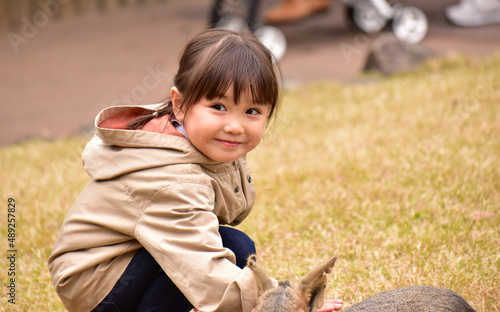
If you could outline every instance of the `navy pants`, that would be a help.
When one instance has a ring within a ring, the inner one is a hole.
[[[189,312],[193,307],[190,302],[186,299],[182,293],[168,277],[155,260],[143,247],[136,254],[129,265],[112,290],[107,296],[93,311],[98,312],[123,312],[134,311],[147,312],[151,311],[174,312]],[[244,233],[233,228],[220,226],[219,231],[222,238],[223,246],[233,251],[236,256],[238,267],[243,268],[246,264],[247,258],[251,255],[256,253],[254,242]]]

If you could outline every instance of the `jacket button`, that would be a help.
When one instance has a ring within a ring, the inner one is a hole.
[[[249,176],[248,174],[247,179],[250,184],[252,181],[252,179],[250,175]]]
[[[239,186],[238,188],[237,186],[234,190],[235,193],[238,193],[240,190]]]

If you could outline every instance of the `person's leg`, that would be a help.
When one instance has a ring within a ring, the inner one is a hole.
[[[146,312],[189,312],[193,307],[192,305],[183,294],[164,272],[162,271],[150,285],[139,304],[137,311]]]
[[[316,14],[317,13],[326,11],[329,7],[330,3],[330,0],[283,0],[272,8],[266,13],[265,18],[266,22],[272,24],[286,23],[298,21],[307,18]]]
[[[112,290],[107,296],[93,311],[96,312],[116,312],[137,311],[137,307],[143,295],[149,287],[149,286],[162,271],[161,267],[157,263],[144,248],[140,248],[137,252],[133,259]]]
[[[192,309],[192,305],[164,272],[153,257],[142,247],[137,253],[122,276],[113,289],[98,307],[93,311],[98,312],[116,312],[139,311],[187,312]],[[236,257],[236,265],[242,268],[246,266],[246,262],[249,256],[256,253],[254,242],[244,233],[233,228],[221,226],[219,230],[223,243],[223,246],[233,251]]]
[[[245,233],[234,228],[223,226],[219,226],[219,232],[223,242],[223,246],[231,250],[235,254],[236,258],[236,265],[241,268],[245,267],[247,263],[247,260],[250,255],[256,254],[255,243]]]
[[[162,311],[187,312],[191,310],[192,306],[182,293],[166,275],[154,258],[149,253],[145,248],[141,248],[134,257],[129,265],[107,297],[92,311],[97,312]]]
[[[138,311],[161,311],[166,312],[170,311],[175,312],[192,310],[193,306],[185,297],[182,293],[168,277],[163,271],[156,278],[145,293],[139,305]],[[219,230],[222,240],[223,246],[233,251],[236,257],[237,265],[241,268],[246,267],[247,258],[251,255],[256,253],[254,242],[244,233],[233,228],[221,226]],[[167,297],[165,294],[169,294]]]

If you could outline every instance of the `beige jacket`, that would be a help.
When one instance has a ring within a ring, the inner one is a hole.
[[[114,286],[138,249],[144,246],[195,307],[202,311],[249,312],[254,307],[257,295],[253,273],[247,268],[241,270],[235,264],[234,254],[223,247],[218,231],[219,224],[237,225],[249,214],[254,203],[255,191],[245,159],[240,159],[232,163],[218,163],[208,158],[195,149],[187,139],[179,136],[138,130],[112,129],[98,127],[103,121],[133,108],[121,106],[104,109],[96,118],[96,135],[87,145],[82,156],[85,169],[92,178],[68,212],[48,264],[55,289],[69,311],[90,311],[100,303]],[[145,106],[141,109],[155,109],[155,106]]]

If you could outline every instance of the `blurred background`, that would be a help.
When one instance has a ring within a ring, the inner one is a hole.
[[[0,0],[0,147],[32,138],[52,138],[89,133],[95,116],[101,109],[110,105],[155,103],[163,100],[169,91],[181,48],[193,36],[209,26],[214,1],[207,0]],[[349,21],[346,3],[340,0],[332,0],[327,10],[303,20],[275,25],[287,39],[286,51],[280,62],[286,87],[293,87],[316,82],[331,81],[342,83],[358,83],[366,81],[360,78],[373,42],[380,33],[367,35]],[[481,57],[500,52],[500,24],[472,27],[459,27],[448,22],[445,16],[446,7],[456,4],[458,0],[408,0],[390,4],[410,5],[420,8],[428,19],[428,32],[419,45],[433,51],[437,57],[457,53]],[[255,23],[264,24],[264,14],[278,4],[280,0],[261,0],[256,12]],[[247,0],[229,0],[228,5],[236,7],[248,5]]]

